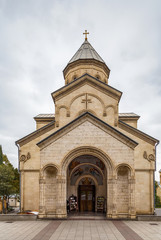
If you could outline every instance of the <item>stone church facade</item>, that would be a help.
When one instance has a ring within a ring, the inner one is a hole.
[[[100,210],[99,199],[103,199],[101,204],[103,204],[102,211],[106,213],[107,218],[115,219],[118,218],[126,218],[135,219],[138,214],[154,214],[154,177],[156,157],[156,146],[160,141],[137,129],[137,123],[139,116],[133,113],[118,113],[119,103],[122,93],[108,84],[110,71],[107,65],[91,45],[86,38],[84,42],[69,62],[63,72],[66,85],[51,94],[55,105],[55,114],[40,114],[34,118],[36,122],[36,130],[16,142],[19,149],[19,163],[21,179],[21,211],[32,210],[37,210],[39,213],[39,218],[67,218],[67,201],[71,196],[75,196],[77,206],[76,211],[83,212],[96,212]]]

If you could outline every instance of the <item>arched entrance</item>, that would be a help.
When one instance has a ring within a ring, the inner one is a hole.
[[[93,180],[89,177],[85,177],[81,179],[78,186],[78,208],[80,212],[95,212],[95,184]]]
[[[106,210],[107,188],[107,172],[106,167],[102,160],[95,156],[85,154],[87,155],[81,155],[74,158],[69,164],[67,170],[67,199],[69,199],[69,205],[71,196],[74,196],[76,200],[75,200],[77,204],[76,208],[74,209],[70,207],[70,210],[74,211],[85,212],[96,212],[100,211],[105,212]],[[98,203],[98,199],[99,199],[101,198],[103,203],[102,204],[101,209],[99,204]]]

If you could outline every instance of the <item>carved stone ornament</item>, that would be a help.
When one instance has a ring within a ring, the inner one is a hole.
[[[153,154],[150,154],[148,158],[149,161],[155,161],[155,158]]]
[[[26,160],[26,156],[25,155],[21,155],[20,160],[21,161],[25,161]]]
[[[146,160],[148,156],[147,157],[147,153],[148,152],[144,151],[143,156]]]
[[[27,160],[31,158],[31,155],[28,151],[27,156]]]
[[[152,154],[149,155],[149,157],[146,151],[144,151],[143,156],[144,158],[150,162],[153,161],[155,161],[155,156]]]
[[[31,157],[31,155],[28,151],[27,155],[21,155],[20,157],[20,161],[24,161],[24,162],[30,159]]]

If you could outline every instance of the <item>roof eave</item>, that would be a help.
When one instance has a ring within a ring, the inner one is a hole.
[[[82,118],[86,115],[90,116],[100,122],[104,125],[111,129],[111,130],[119,135],[120,135],[127,140],[127,141],[132,148],[135,148],[138,144],[138,143],[118,130],[105,122],[98,118],[94,115],[89,112],[87,112],[83,113],[83,114],[79,116],[75,119],[61,128],[44,139],[37,143],[37,147],[38,146],[41,148],[46,141],[51,138],[55,135],[62,131],[66,128],[71,125],[75,122],[76,122],[81,118]]]
[[[124,122],[120,120],[119,119],[119,123],[123,125],[129,129],[134,131],[136,133],[141,134],[139,135],[147,139],[148,139],[152,142],[155,144],[153,145],[157,144],[158,145],[159,144],[159,140],[154,138],[147,134],[139,130]]]
[[[24,137],[21,138],[15,142],[16,146],[18,143],[19,145],[31,137],[34,136],[42,131],[46,129],[54,124],[55,124],[55,120],[52,121],[44,126],[36,130],[29,134]]]
[[[51,95],[55,103],[55,101],[56,97],[60,95],[61,93],[67,91],[65,90],[71,89],[71,86],[76,83],[79,84],[79,80],[86,76],[89,77],[94,80],[100,84],[101,84],[102,87],[107,90],[108,87],[113,93],[113,94],[117,95],[118,100],[119,102],[122,95],[122,92],[112,87],[92,76],[87,73],[78,78],[74,80],[68,84],[57,90],[51,93]],[[87,78],[83,79],[86,80],[87,80]],[[82,81],[81,82],[82,84]]]
[[[109,78],[110,70],[108,67],[105,63],[106,62],[102,62],[98,60],[94,59],[79,59],[77,60],[72,62],[67,64],[68,65],[64,68],[63,73],[65,79],[65,76],[68,70],[69,70],[74,67],[74,65],[81,63],[80,64],[86,63],[84,64],[89,64],[93,63],[99,65],[104,69],[108,76]]]

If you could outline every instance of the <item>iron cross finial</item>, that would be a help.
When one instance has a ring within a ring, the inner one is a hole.
[[[84,34],[83,32],[84,35],[85,33],[85,40],[87,40],[87,34],[89,34],[89,31],[88,33],[86,29]]]

